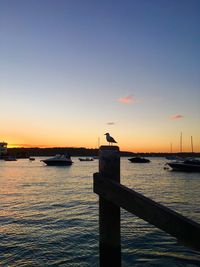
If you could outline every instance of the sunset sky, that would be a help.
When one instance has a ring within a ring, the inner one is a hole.
[[[78,147],[97,148],[99,139],[101,145],[106,144],[104,133],[109,132],[116,140],[121,150],[137,152],[170,152],[171,143],[173,152],[180,151],[180,137],[181,131],[183,138],[183,151],[191,151],[191,136],[193,137],[194,151],[200,153],[200,0],[56,0],[0,0],[0,141],[7,141],[9,146],[40,147]]]

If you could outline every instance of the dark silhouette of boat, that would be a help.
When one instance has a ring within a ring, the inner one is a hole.
[[[18,160],[14,157],[12,156],[8,156],[3,159],[6,161],[16,161]]]
[[[0,142],[0,159],[3,159],[7,157],[7,145],[9,145],[5,142]]]
[[[72,165],[73,162],[72,161],[70,156],[68,155],[62,155],[58,154],[54,156],[54,157],[43,160],[40,161],[43,161],[46,165],[51,166],[67,166]]]
[[[170,155],[166,156],[166,159],[169,160],[177,160],[181,159],[177,156],[173,155]]]
[[[192,172],[200,172],[200,160],[192,158],[190,159],[186,159],[181,161],[169,162],[166,164],[169,165],[172,169],[173,171],[177,171]]]
[[[141,157],[135,157],[128,159],[130,162],[135,163],[149,163],[150,161],[151,160]]]
[[[79,158],[80,161],[93,161],[95,159],[88,157],[84,158]]]

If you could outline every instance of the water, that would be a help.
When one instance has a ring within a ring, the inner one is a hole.
[[[0,217],[0,266],[65,266],[74,267],[99,266],[98,259],[98,196],[93,193],[93,182],[92,177],[93,173],[98,171],[98,161],[86,162],[80,162],[77,158],[73,158],[74,164],[69,167],[46,167],[37,157],[35,161],[31,162],[27,159],[21,159],[15,162],[0,161],[0,206],[1,210]],[[121,183],[151,198],[200,223],[200,174],[175,172],[164,170],[165,159],[153,157],[150,164],[137,164],[131,163],[125,158],[121,158]],[[200,254],[177,243],[176,239],[150,225],[142,220],[127,212],[122,210],[121,220],[122,250],[122,266],[200,266]]]

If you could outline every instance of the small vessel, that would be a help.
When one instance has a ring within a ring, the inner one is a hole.
[[[58,155],[56,155],[53,157],[43,160],[40,161],[44,162],[46,165],[51,166],[68,166],[73,164],[73,163],[70,156],[66,154],[64,155],[56,154]]]
[[[6,161],[16,161],[18,160],[14,157],[12,156],[8,156],[3,159]]]
[[[170,154],[166,156],[166,159],[171,160],[176,160],[177,159],[175,155],[172,155],[172,143],[170,143]]]
[[[36,159],[33,157],[29,157],[30,162],[31,161],[34,161]]]
[[[9,145],[5,142],[0,142],[0,159],[4,159],[6,157],[7,153],[7,145]]]
[[[170,160],[177,160],[175,161],[180,160],[181,160],[181,157],[179,157],[175,155],[169,155],[165,157],[167,158],[165,159]]]
[[[192,172],[200,172],[200,160],[194,158],[190,158],[188,159],[187,159],[179,161],[172,162],[168,162],[167,165],[169,165],[173,171],[177,171]]]
[[[141,157],[135,157],[128,159],[130,162],[135,163],[149,163],[150,161],[151,160]]]
[[[93,161],[95,159],[93,158],[88,157],[84,158],[79,158],[80,161]]]

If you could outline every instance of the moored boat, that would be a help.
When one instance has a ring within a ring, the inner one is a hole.
[[[14,157],[12,156],[8,156],[3,159],[6,161],[16,161],[18,160]]]
[[[53,157],[43,160],[40,161],[44,162],[46,165],[51,166],[68,166],[73,164],[73,163],[70,156],[68,155],[62,155],[58,154]]]
[[[168,167],[169,165],[173,171],[177,171],[192,172],[200,172],[200,160],[192,158],[193,159],[188,159],[180,161],[170,162],[167,163]]]
[[[7,145],[9,145],[5,142],[0,142],[0,159],[5,159],[5,158],[7,155]]]
[[[149,163],[150,161],[151,160],[141,157],[135,157],[128,159],[130,162],[135,163]]]
[[[173,155],[166,156],[166,159],[169,160],[179,160],[181,158],[179,157],[174,155]]]
[[[93,161],[95,159],[88,157],[84,158],[79,158],[80,161]]]

